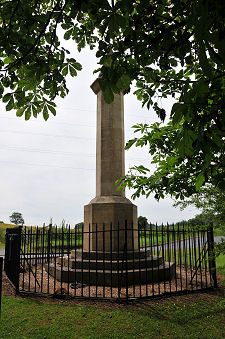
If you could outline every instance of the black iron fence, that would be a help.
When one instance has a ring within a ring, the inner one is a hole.
[[[0,320],[1,318],[1,308],[2,292],[2,288],[3,272],[3,257],[0,257]]]
[[[148,297],[159,295],[216,287],[216,272],[213,242],[213,227],[202,227],[197,229],[187,225],[179,226],[150,226],[142,230],[136,229],[125,222],[124,226],[116,225],[89,225],[87,229],[56,228],[28,228],[8,229],[6,235],[6,248],[5,267],[6,273],[15,286],[17,292],[36,293],[87,298],[104,298],[127,299]]]
[[[19,288],[20,266],[20,256],[21,236],[22,228],[21,226],[17,228],[8,228],[6,229],[5,240],[5,254],[4,269],[6,273],[6,274],[14,286],[17,293],[19,292]]]
[[[145,298],[154,296],[188,291],[208,289],[217,285],[214,249],[213,244],[213,231],[212,227],[195,228],[188,225],[169,226],[150,226],[141,230],[126,223],[122,225],[90,224],[86,229],[53,227],[49,228],[29,228],[25,227],[21,230],[20,241],[20,261],[15,269],[18,273],[18,292],[82,298],[127,299]]]

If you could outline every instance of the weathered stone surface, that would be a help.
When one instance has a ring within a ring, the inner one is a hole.
[[[96,152],[96,196],[125,196],[125,192],[116,190],[115,181],[119,178],[125,175],[124,139],[124,110],[123,93],[117,94],[115,95],[113,103],[109,104],[106,103],[99,85],[98,80],[96,80],[91,87],[97,96],[97,129]]]
[[[125,244],[125,239],[127,236],[127,250],[134,249],[135,251],[138,247],[138,236],[137,231],[133,233],[133,228],[137,229],[137,207],[131,203],[125,197],[123,202],[109,202],[110,198],[107,202],[93,202],[84,207],[85,222],[84,227],[84,250],[99,251],[105,250],[106,251],[123,251]],[[127,222],[127,232],[126,229],[125,219]],[[97,239],[96,236],[96,230],[97,232]]]
[[[133,232],[132,229],[137,227],[137,208],[129,199],[125,198],[125,192],[116,189],[115,182],[117,179],[125,175],[125,169],[124,165],[125,161],[124,152],[124,113],[123,92],[115,96],[113,103],[107,104],[105,101],[97,79],[91,86],[92,89],[97,96],[97,130],[96,153],[96,196],[88,205],[84,206],[84,250],[103,250],[103,245],[105,251],[118,251],[123,250],[125,242],[125,237],[127,237],[127,250],[132,249],[136,250],[138,246],[137,232]],[[125,219],[127,222],[128,232],[125,231]],[[112,236],[110,239],[110,229],[112,229]],[[103,229],[107,231],[103,236]],[[99,231],[96,239],[96,230]]]
[[[98,268],[89,269],[79,268],[73,269],[67,266],[66,265],[62,266],[58,263],[52,263],[48,266],[46,264],[46,270],[49,270],[50,274],[55,276],[57,280],[65,282],[79,282],[83,285],[108,286],[115,287],[119,287],[137,285],[170,280],[174,278],[175,272],[175,264],[166,262],[152,267],[144,266],[146,267],[130,268],[124,263],[122,268],[122,262],[117,269],[103,269],[100,263]]]

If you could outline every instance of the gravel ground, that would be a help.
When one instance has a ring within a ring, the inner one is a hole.
[[[22,290],[33,292],[38,292],[50,294],[59,294],[73,296],[86,297],[118,298],[120,293],[120,298],[126,298],[126,288],[121,288],[119,293],[118,288],[112,288],[112,292],[110,287],[94,286],[90,286],[83,285],[83,289],[81,283],[78,283],[78,288],[72,290],[71,286],[66,283],[62,283],[56,280],[43,269],[41,265],[37,265],[37,268],[33,270],[33,274],[28,270],[25,272],[21,273],[20,288]],[[165,292],[172,292],[179,291],[183,289],[191,289],[190,281],[191,279],[191,271],[186,271],[184,265],[177,267],[176,278],[169,282],[169,281],[151,284],[151,283],[140,285],[132,286],[128,288],[128,294],[129,298],[136,298],[154,295],[159,295]],[[210,285],[209,272],[206,276],[198,274],[194,279],[193,289],[200,289]]]
[[[55,280],[50,276],[44,271],[42,283],[42,291],[46,293],[48,292],[51,294],[55,289],[55,294],[64,295],[75,296],[73,295],[88,297],[88,296],[95,297],[95,296],[102,297],[111,298],[111,289],[106,286],[104,291],[102,287],[98,287],[96,292],[96,286],[84,286],[82,292],[82,288],[73,289],[69,287],[69,294],[68,291],[68,283],[62,283],[62,293],[61,290],[61,283]],[[29,290],[34,292],[36,287],[36,292],[39,292],[41,290],[36,283],[35,287],[35,280],[30,274],[30,279],[28,273],[21,273],[20,289]],[[154,292],[155,296],[159,295],[159,287],[161,292],[167,291],[168,293],[171,288],[171,291],[175,291],[177,286],[178,292],[180,289],[180,285],[179,281],[174,279],[170,285],[167,281],[165,286],[163,282],[158,287],[158,283],[154,285]],[[153,289],[150,283],[146,289],[146,285],[136,286],[134,291],[133,287],[130,287],[128,291],[129,292],[129,296],[131,299],[135,290],[135,296],[139,297],[141,292],[141,296],[152,295]],[[13,286],[6,276],[4,271],[3,273],[2,292],[3,296],[15,296],[15,291]],[[222,288],[222,284],[223,276],[217,274],[219,289],[214,291],[213,295],[217,294],[224,295],[224,289]],[[112,291],[112,295],[115,300],[118,296],[118,289],[113,287]],[[121,298],[124,298],[126,296],[126,292],[125,288],[121,288]],[[39,270],[39,275],[37,272],[37,278],[40,283],[41,281],[41,273]],[[207,294],[211,295],[213,291],[208,291]],[[192,294],[193,298],[196,299],[196,294]],[[22,281],[22,277],[24,274],[24,284]],[[177,271],[177,276],[179,273]],[[199,283],[199,288],[201,287]]]
[[[200,292],[192,294],[188,294],[177,296],[170,296],[158,298],[146,299],[131,301],[128,303],[111,301],[97,300],[92,300],[66,299],[58,299],[47,297],[22,295],[16,296],[14,289],[5,274],[3,272],[3,296],[14,296],[17,298],[29,298],[35,300],[37,300],[41,303],[53,303],[69,305],[88,306],[104,309],[107,311],[110,310],[116,310],[120,309],[125,310],[141,310],[139,309],[148,310],[154,304],[162,304],[168,302],[179,304],[183,304],[194,303],[198,301],[202,301],[213,302],[216,298],[220,297],[224,297],[224,289],[220,287],[216,290],[210,290],[206,292],[202,293]],[[218,275],[219,286],[223,278],[222,276]]]

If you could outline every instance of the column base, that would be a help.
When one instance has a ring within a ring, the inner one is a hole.
[[[137,213],[137,206],[131,203],[130,199],[120,196],[101,196],[93,199],[88,205],[84,206],[84,251],[93,251],[118,252],[126,250],[138,250]]]
[[[65,282],[74,283],[78,282],[82,285],[97,286],[103,286],[120,287],[154,283],[164,281],[172,280],[175,275],[175,263],[171,262],[164,262],[161,257],[152,255],[150,250],[144,249],[139,249],[141,250],[123,253],[95,252],[86,252],[81,250],[71,251],[70,257],[66,256],[57,258],[57,263],[51,263],[48,268],[48,264],[45,269],[49,269],[49,273],[54,276],[57,280]]]

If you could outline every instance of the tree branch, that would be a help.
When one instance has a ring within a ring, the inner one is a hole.
[[[43,28],[38,35],[35,41],[35,42],[22,57],[19,58],[6,69],[9,70],[14,67],[16,66],[24,59],[35,49],[37,49],[39,43],[41,38],[45,32],[52,18],[54,12],[60,3],[60,0],[58,0],[56,4],[50,13],[47,21]],[[64,8],[68,2],[68,1],[69,0],[65,1]]]

